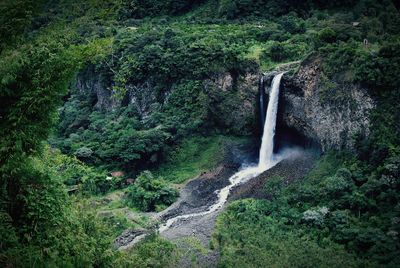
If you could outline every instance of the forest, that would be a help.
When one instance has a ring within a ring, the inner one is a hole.
[[[353,0],[328,1],[232,0],[0,0],[0,266],[5,267],[399,267],[400,239],[400,9],[397,1]],[[294,142],[304,160],[285,159],[248,181],[231,183],[236,173],[257,161],[265,128],[262,104],[262,93],[272,99],[272,91],[266,92],[263,86],[273,87],[272,75],[283,72],[277,114],[274,154],[283,155],[286,139]],[[229,190],[220,208],[211,209],[225,188]]]

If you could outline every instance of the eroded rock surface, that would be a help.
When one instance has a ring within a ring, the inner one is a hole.
[[[257,125],[256,119],[258,111],[257,104],[258,94],[258,82],[261,74],[256,73],[236,74],[228,72],[212,74],[210,77],[201,81],[201,96],[207,99],[205,101],[208,111],[206,113],[211,125],[233,134],[248,135],[252,134]],[[151,78],[136,84],[127,83],[121,91],[117,92],[113,90],[113,82],[111,76],[104,71],[96,70],[94,66],[89,66],[78,74],[75,83],[75,87],[78,93],[90,97],[94,107],[96,109],[108,112],[113,111],[118,107],[131,105],[141,120],[145,119],[154,112],[162,110],[168,101],[169,97],[179,84],[174,84],[161,95],[157,87],[161,86]]]
[[[369,116],[370,112],[375,106],[373,99],[369,96],[366,89],[357,84],[335,83],[331,81],[325,82],[326,78],[322,76],[321,69],[321,61],[318,57],[314,57],[302,64],[297,72],[293,76],[288,75],[283,78],[282,99],[281,117],[285,125],[295,129],[300,133],[320,145],[324,152],[332,148],[336,149],[347,148],[351,149],[354,145],[354,136],[357,134],[368,135],[370,125]],[[334,87],[328,91],[328,86]]]
[[[118,249],[126,249],[131,247],[146,237],[148,233],[149,232],[144,229],[128,229],[123,232],[114,242],[114,247]]]

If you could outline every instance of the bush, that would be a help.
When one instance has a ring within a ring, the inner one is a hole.
[[[302,59],[308,51],[308,45],[303,40],[299,40],[297,43],[285,42],[274,42],[261,56],[264,61],[270,59],[275,62],[289,61]]]
[[[309,251],[305,252],[296,250],[293,257],[290,248],[286,246],[286,241],[291,240],[295,245],[297,239],[310,242],[316,239],[316,244],[312,243],[308,245],[322,254],[326,254],[330,251],[334,252],[339,243],[344,246],[343,251],[348,256],[343,259],[336,256],[338,262],[354,260],[347,265],[375,266],[379,264],[390,267],[398,265],[397,255],[400,243],[395,238],[400,231],[398,227],[399,217],[398,207],[399,197],[398,192],[399,184],[397,179],[399,172],[399,158],[397,154],[385,159],[378,169],[368,169],[356,160],[345,154],[338,154],[330,153],[325,156],[305,178],[287,185],[278,177],[270,178],[265,185],[266,194],[274,196],[272,201],[243,200],[231,204],[218,220],[215,238],[222,252],[222,260],[229,267],[238,262],[249,263],[257,267],[261,259],[275,261],[267,252],[276,253],[280,250],[274,248],[275,243],[284,248],[290,259],[299,258],[294,266],[306,259],[316,267],[319,260],[327,264],[329,257],[325,256],[318,260],[308,256]],[[358,184],[354,184],[354,178],[359,176],[359,171],[368,177],[367,181],[356,180]],[[266,245],[267,250],[255,253],[249,253],[262,245]],[[247,258],[247,256],[257,256],[257,258]],[[295,238],[298,231],[301,237]]]
[[[325,193],[334,197],[338,197],[347,193],[351,191],[353,186],[353,182],[352,181],[341,176],[333,176],[324,180],[324,188]]]
[[[273,176],[273,177],[268,179],[264,187],[264,191],[270,196],[274,198],[280,195],[281,192],[285,186],[285,183],[284,178],[283,178],[279,176]]]
[[[326,216],[329,212],[329,209],[325,207],[323,207],[321,208],[311,209],[304,212],[302,220],[307,223],[315,226],[320,227],[324,224],[324,221]]]
[[[291,34],[300,34],[305,32],[305,25],[303,21],[299,21],[299,23],[296,18],[292,16],[285,16],[280,19],[280,23],[283,29]]]
[[[0,235],[2,239],[0,246],[0,265],[6,267],[32,267],[36,266],[43,267],[48,266],[57,267],[61,266],[71,267],[75,265],[86,267],[91,266],[108,266],[110,259],[113,254],[109,249],[111,239],[109,233],[93,214],[76,208],[68,197],[66,190],[62,183],[62,179],[47,164],[40,159],[29,159],[30,161],[25,162],[19,174],[14,174],[12,186],[18,185],[18,189],[13,189],[18,192],[18,197],[14,199],[11,208],[7,213],[0,212]]]
[[[89,158],[93,155],[93,151],[89,148],[85,147],[82,147],[78,149],[75,153],[75,155],[79,158],[84,160]]]
[[[104,194],[111,190],[119,187],[121,178],[110,178],[108,180],[106,172],[86,165],[75,157],[62,154],[59,150],[46,147],[41,156],[39,161],[45,165],[59,176],[61,182],[75,190],[82,190],[82,193],[87,194]]]
[[[283,45],[278,43],[276,43],[272,45],[270,49],[270,56],[273,61],[278,62],[282,61],[286,59],[288,55],[288,53],[285,49]]]
[[[378,92],[381,90],[394,90],[400,86],[400,79],[396,72],[400,67],[400,42],[383,44],[378,53],[364,53],[359,56],[354,63],[356,80],[367,84],[373,91]]]
[[[137,178],[134,185],[130,186],[127,191],[125,199],[128,205],[137,207],[143,211],[154,211],[157,209],[161,209],[166,206],[171,205],[175,201],[179,194],[177,190],[168,186],[168,184],[161,179],[155,179],[153,175],[148,171],[143,171]]]
[[[83,193],[88,194],[105,194],[110,191],[116,189],[120,188],[122,178],[109,177],[102,173],[91,172],[91,173],[85,175],[82,179],[82,189]]]
[[[314,238],[309,230],[303,231],[297,226],[292,228],[279,222],[281,215],[271,215],[269,209],[274,206],[262,200],[250,200],[234,201],[219,217],[217,221],[215,233],[213,235],[213,246],[217,247],[221,252],[221,257],[219,261],[219,267],[263,267],[267,264],[272,267],[357,267],[365,262],[359,260],[352,254],[347,252],[343,247],[336,244],[328,238],[318,240]],[[316,211],[319,224],[327,213],[326,208],[322,208]],[[279,210],[283,210],[281,207],[277,206]]]
[[[318,32],[318,40],[322,43],[332,43],[336,42],[336,33],[333,29],[329,28],[325,28]]]
[[[112,112],[92,111],[84,106],[76,106],[77,100],[81,100],[85,96],[77,94],[72,96],[71,99],[66,102],[64,110],[61,116],[62,120],[59,129],[58,138],[51,140],[55,145],[62,148],[64,153],[68,153],[73,152],[78,158],[86,163],[98,165],[101,164],[105,166],[132,170],[138,165],[144,166],[156,163],[158,156],[162,151],[166,140],[169,136],[162,128],[158,127],[154,128],[152,123],[148,126],[140,123],[135,108],[131,105],[119,108]],[[71,138],[77,134],[68,134],[75,131],[81,134],[79,139]],[[83,102],[89,102],[92,96],[87,96]],[[81,118],[85,118],[83,125]],[[76,116],[77,113],[83,116]],[[75,126],[79,126],[78,130]]]
[[[116,260],[112,266],[115,267],[132,267],[136,268],[149,267],[159,268],[168,267],[179,267],[178,263],[182,256],[176,245],[169,241],[153,234],[147,237],[146,237],[144,241],[139,243],[132,249],[126,252],[122,253],[122,256]]]

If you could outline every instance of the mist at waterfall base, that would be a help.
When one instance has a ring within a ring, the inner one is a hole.
[[[229,185],[215,192],[218,196],[218,201],[212,205],[208,207],[208,209],[202,212],[189,214],[181,215],[168,219],[164,224],[160,226],[159,231],[161,233],[169,229],[172,225],[180,220],[207,215],[220,209],[226,202],[232,188],[242,183],[244,183],[256,177],[265,171],[271,168],[284,159],[297,154],[301,154],[301,149],[297,149],[289,148],[281,150],[278,154],[274,154],[274,138],[275,134],[278,108],[280,83],[284,73],[280,73],[274,77],[271,86],[271,90],[266,113],[266,117],[262,116],[262,119],[265,119],[261,145],[259,152],[259,161],[257,165],[245,165],[244,163],[239,171],[229,178]],[[264,105],[260,97],[260,105]]]

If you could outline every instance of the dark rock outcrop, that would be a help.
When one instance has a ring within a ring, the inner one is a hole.
[[[122,96],[112,88],[113,81],[106,72],[96,70],[94,66],[90,66],[77,75],[75,86],[80,94],[91,95],[94,97],[94,108],[104,111],[112,111],[118,107],[130,104],[134,107],[140,117],[143,118],[147,117],[157,105],[156,93],[154,89],[154,84],[150,80],[136,85],[127,84],[123,90]]]
[[[216,74],[210,78],[203,81],[204,90],[206,94],[211,100],[211,112],[216,124],[217,125],[231,133],[238,134],[253,134],[257,124],[256,118],[258,117],[258,87],[260,76],[258,73],[248,73],[244,75],[234,75],[228,72],[224,73]]]
[[[369,118],[369,114],[371,110],[375,105],[373,100],[368,94],[366,89],[356,84],[347,84],[339,82],[335,84],[337,88],[332,91],[326,91],[326,86],[322,80],[327,78],[322,77],[321,64],[321,60],[317,57],[312,57],[301,64],[297,72],[292,75],[288,74],[283,78],[282,83],[279,121],[287,127],[294,130],[320,146],[323,151],[331,149],[353,148],[354,144],[354,135],[360,133],[368,136],[370,123]],[[340,100],[336,96],[341,96]]]
[[[109,111],[115,109],[121,103],[115,98],[113,98],[113,92],[111,88],[112,84],[110,79],[105,73],[97,71],[94,66],[90,65],[76,76],[75,87],[80,94],[85,95],[90,95],[94,97],[94,102],[93,104],[95,108]]]
[[[138,242],[146,237],[148,233],[148,231],[144,229],[129,229],[125,231],[114,241],[114,247],[117,249],[125,249],[129,248],[134,245]]]
[[[207,111],[208,120],[210,124],[227,132],[233,134],[252,134],[256,125],[254,118],[257,116],[257,101],[259,73],[248,73],[243,75],[227,72],[223,73],[217,73],[202,81],[202,95],[207,98],[208,107],[204,107]],[[78,74],[75,84],[75,87],[80,94],[92,96],[94,108],[100,110],[108,112],[112,111],[119,107],[124,106],[131,105],[142,120],[148,117],[152,112],[160,110],[168,101],[170,95],[177,85],[173,85],[160,96],[156,83],[150,76],[148,80],[135,84],[126,84],[120,92],[113,91],[112,75],[103,70],[96,70],[94,66],[90,66]]]
[[[334,90],[327,90],[326,78],[322,73],[321,66],[322,60],[315,55],[300,64],[294,73],[288,73],[283,77],[278,118],[278,132],[292,132],[310,144],[316,144],[324,151],[331,149],[350,148],[354,146],[354,135],[360,133],[367,136],[369,132],[369,114],[376,104],[368,94],[366,89],[356,84],[336,82]],[[258,88],[261,75],[257,73],[249,73],[240,75],[227,72],[211,75],[208,79],[202,80],[202,90],[207,100],[208,106],[207,117],[210,125],[223,130],[229,134],[253,135],[259,133],[259,95]],[[126,94],[121,98],[116,98],[116,94],[112,89],[112,79],[105,74],[97,71],[92,67],[90,67],[77,76],[76,85],[77,90],[84,94],[90,94],[95,97],[94,106],[104,111],[111,111],[120,106],[132,105],[141,119],[145,118],[168,102],[168,97],[174,86],[163,96],[158,96],[155,83],[150,79],[139,84],[133,85],[129,84],[125,85]],[[283,65],[278,71],[293,70],[298,66],[299,62]],[[277,71],[263,76],[267,86]],[[265,87],[268,95],[268,86]],[[331,99],[336,99],[332,103]]]
[[[283,178],[285,185],[289,185],[293,181],[299,180],[313,168],[316,160],[318,159],[320,155],[317,151],[311,150],[293,150],[289,155],[275,166],[253,179],[232,189],[228,200],[229,202],[236,200],[247,198],[266,199],[270,197],[264,188],[265,184],[267,180],[276,177]]]

